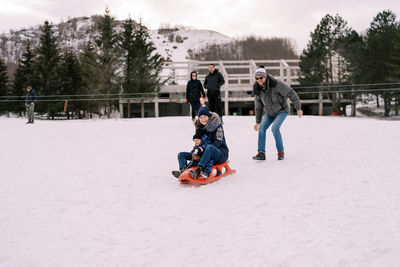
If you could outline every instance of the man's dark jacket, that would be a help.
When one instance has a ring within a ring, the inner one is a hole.
[[[204,84],[204,88],[208,89],[208,92],[213,91],[220,91],[221,86],[224,85],[225,81],[222,74],[216,69],[215,69],[213,73],[210,73],[206,76]]]

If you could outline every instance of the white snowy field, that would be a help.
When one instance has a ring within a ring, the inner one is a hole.
[[[361,118],[289,116],[281,128],[285,146],[285,160],[278,162],[272,134],[268,131],[267,140],[267,161],[255,162],[251,158],[257,151],[257,135],[252,128],[255,117],[224,117],[224,127],[230,154],[230,164],[238,173],[211,184],[201,186],[180,184],[169,172],[177,167],[177,152],[192,150],[193,127],[189,117],[176,117],[122,120],[72,121],[36,121],[34,125],[25,125],[25,119],[0,119],[0,266],[228,266],[329,266],[400,267],[400,122]]]

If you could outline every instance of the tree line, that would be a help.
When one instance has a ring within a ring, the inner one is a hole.
[[[189,51],[189,55],[190,59],[211,61],[216,60],[251,60],[249,59],[258,60],[262,60],[269,59],[267,60],[282,59],[298,59],[298,55],[296,53],[291,41],[287,38],[266,38],[253,36],[249,36],[242,39],[234,41],[235,42],[224,44],[216,44],[208,45],[199,51]]]
[[[141,21],[137,24],[129,17],[122,24],[123,29],[121,33],[117,34],[115,21],[107,8],[98,25],[99,36],[93,41],[88,41],[82,51],[76,51],[72,48],[60,48],[52,25],[47,21],[41,26],[39,44],[36,49],[32,49],[28,40],[25,50],[18,63],[14,78],[11,82],[8,78],[5,62],[0,58],[0,113],[9,112],[22,113],[25,109],[22,96],[26,94],[26,86],[32,86],[39,96],[41,104],[37,106],[36,111],[47,114],[48,117],[53,117],[59,112],[65,110],[68,115],[72,114],[79,118],[87,115],[80,112],[102,114],[109,117],[112,112],[117,109],[118,102],[114,96],[122,94],[140,94],[150,92],[157,92],[162,84],[159,77],[162,67],[163,60],[162,56],[155,52],[156,48],[150,39],[148,30]],[[76,95],[86,99],[90,95],[102,95],[103,99],[96,101],[78,101]],[[70,102],[58,101],[46,96],[61,96]]]
[[[400,77],[400,23],[396,19],[396,14],[389,10],[378,13],[373,19],[365,34],[360,34],[349,26],[346,20],[337,14],[333,16],[329,14],[323,17],[310,36],[311,37],[300,57],[300,66],[301,74],[299,80],[302,87],[301,91],[310,92],[321,89],[307,88],[307,86],[324,86],[324,90],[333,91],[340,89],[337,85],[365,84],[367,86],[350,88],[353,92],[344,96],[348,98],[355,98],[368,88],[367,84],[385,84],[384,88],[399,87]],[[389,116],[391,109],[398,110],[400,106],[400,95],[398,90],[383,90],[375,96],[383,98],[385,116]],[[327,96],[332,99],[334,112],[344,112],[345,106],[341,105],[336,93],[331,93]]]
[[[119,35],[115,29],[115,21],[107,8],[105,14],[99,17],[98,36],[94,41],[89,41],[81,51],[75,51],[71,48],[60,49],[51,24],[47,20],[41,28],[39,46],[33,50],[28,42],[18,64],[14,79],[10,81],[8,77],[5,63],[0,57],[0,113],[7,111],[18,113],[25,111],[19,97],[26,94],[25,87],[30,84],[40,96],[61,95],[67,96],[106,95],[101,101],[70,101],[67,106],[64,102],[45,101],[52,99],[44,98],[36,110],[51,117],[66,106],[67,110],[79,117],[81,109],[89,113],[102,113],[109,117],[119,101],[112,95],[145,93],[158,91],[162,85],[158,74],[161,72],[163,59],[155,50],[155,46],[150,40],[147,28],[141,22],[137,25],[129,18],[122,23],[123,30]],[[366,32],[361,34],[351,28],[345,20],[338,14],[334,16],[327,14],[310,34],[310,40],[300,56],[300,92],[314,93],[320,90],[325,90],[331,93],[324,94],[332,100],[334,112],[344,112],[345,106],[334,92],[341,89],[339,85],[366,84],[385,84],[385,87],[399,87],[400,77],[400,24],[392,10],[388,10],[377,13]],[[201,60],[279,59],[298,58],[289,39],[281,38],[266,39],[251,36],[229,44],[209,46],[199,52],[189,51],[190,58]],[[375,95],[383,99],[385,115],[389,116],[390,110],[400,110],[400,91],[383,90]],[[355,102],[365,89],[371,88],[367,86],[342,87],[347,90],[351,87],[351,92],[342,96]],[[307,97],[318,97],[317,93]]]

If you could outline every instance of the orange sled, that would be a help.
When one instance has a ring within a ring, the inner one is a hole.
[[[223,177],[236,173],[236,170],[231,169],[228,165],[229,161],[224,163],[216,165],[213,166],[211,172],[210,176],[206,179],[196,179],[190,176],[190,170],[193,170],[197,167],[192,167],[184,171],[179,177],[179,181],[183,183],[185,183],[189,181],[193,183],[200,184],[206,184],[214,182],[218,180]],[[214,174],[218,172],[216,171],[220,171],[221,174],[217,176],[213,175]]]

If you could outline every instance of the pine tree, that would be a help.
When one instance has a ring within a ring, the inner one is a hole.
[[[388,65],[389,69],[388,81],[393,82],[400,82],[400,25],[398,25],[392,40],[392,43],[393,47],[392,52],[390,56],[390,60]]]
[[[121,40],[120,44],[124,63],[124,75],[122,84],[124,93],[131,93],[135,92],[134,82],[134,66],[136,58],[135,57],[135,46],[134,39],[135,35],[133,22],[131,18],[128,18],[123,25],[124,30],[121,35]]]
[[[162,68],[163,59],[161,55],[155,52],[156,49],[154,45],[150,40],[149,34],[147,28],[140,22],[134,36],[134,52],[135,50],[133,69],[132,68],[133,77],[133,81],[135,92],[143,93],[152,92],[150,93],[158,92],[160,88],[163,83],[160,80],[159,73],[161,72]]]
[[[82,85],[81,94],[97,94],[101,92],[99,90],[100,84],[104,84],[103,77],[101,74],[101,66],[98,61],[99,57],[95,50],[92,43],[89,41],[84,48],[83,52],[80,56],[80,60],[82,72]],[[85,108],[90,114],[94,112],[99,112],[98,107],[93,101],[89,101],[84,103]]]
[[[398,25],[396,31],[396,32],[392,41],[393,45],[393,50],[391,54],[391,57],[389,66],[389,75],[388,79],[390,82],[399,83],[400,81],[400,25]],[[394,102],[393,108],[396,112],[397,115],[400,108],[400,93],[396,93],[394,94],[395,100],[395,104]]]
[[[108,8],[106,8],[105,13],[101,20],[99,24],[100,37],[96,41],[98,46],[100,50],[99,60],[101,65],[101,74],[103,77],[102,83],[100,85],[100,92],[103,94],[111,94],[119,92],[118,83],[119,83],[119,79],[117,74],[117,70],[119,62],[118,39],[118,36],[115,30],[115,21],[113,17],[111,17],[110,12]],[[107,101],[105,111],[108,117],[110,117],[111,111],[115,104],[110,101]]]
[[[394,49],[393,42],[397,28],[396,16],[391,10],[379,12],[374,18],[367,32],[367,62],[366,60],[367,70],[366,75],[371,83],[381,83],[390,82],[391,80],[390,64],[392,59],[392,54]],[[391,105],[392,94],[386,91],[380,95],[382,95],[384,102],[384,115],[389,116]]]
[[[351,30],[349,33],[340,40],[339,49],[340,53],[346,61],[346,71],[343,75],[344,79],[347,83],[360,83],[365,82],[365,77],[364,73],[365,71],[366,49],[364,42],[362,38],[355,30]]]
[[[304,86],[313,85],[327,85],[340,84],[347,81],[345,79],[345,75],[348,71],[348,64],[341,53],[343,41],[351,32],[351,28],[348,27],[346,21],[338,15],[332,16],[329,14],[322,18],[315,30],[311,34],[311,39],[300,57],[300,61],[299,65],[303,77],[299,78],[300,83]],[[332,99],[333,112],[339,112],[340,108],[339,98],[338,100],[336,93],[334,93],[327,95]]]
[[[304,77],[300,79],[301,85],[311,85],[309,84],[318,85],[316,82],[320,84],[333,84],[342,81],[343,76],[335,75],[335,69],[341,66],[334,66],[333,62],[335,58],[339,58],[338,62],[340,63],[340,59],[341,55],[339,54],[341,42],[351,31],[344,19],[338,15],[334,17],[329,14],[322,18],[320,22],[311,34],[311,39],[307,45],[307,46],[300,58],[300,67]]]
[[[64,52],[62,59],[61,70],[60,74],[61,78],[62,94],[65,95],[75,95],[81,93],[82,83],[82,72],[80,64],[75,54],[72,50],[73,49],[69,49]],[[67,114],[68,120],[70,117],[70,111],[74,112],[79,111],[79,107],[81,107],[80,103],[73,102],[69,102],[67,106]],[[70,100],[70,97],[66,98]]]
[[[52,24],[51,26],[47,20],[41,28],[41,34],[39,44],[37,51],[37,58],[36,71],[35,75],[39,78],[39,82],[38,87],[34,90],[42,95],[56,95],[60,93],[60,82],[59,71],[60,53],[54,32],[52,29]],[[46,111],[48,118],[53,117],[54,119],[54,114],[63,110],[63,104],[50,102],[45,102],[40,106],[43,106],[42,110]]]
[[[0,60],[0,113],[7,111],[9,104],[6,102],[1,101],[1,100],[5,100],[8,99],[3,97],[8,95],[9,85],[9,81],[7,71],[7,69],[4,61],[3,61],[1,57]]]
[[[35,89],[38,83],[37,79],[38,80],[34,74],[35,68],[35,56],[30,46],[30,42],[29,39],[25,47],[25,51],[22,56],[22,57],[19,61],[14,77],[12,95],[17,96],[23,96],[27,93],[25,89],[27,86],[31,86]],[[12,110],[18,113],[20,113],[26,109],[21,103],[23,100],[22,98],[18,98],[21,102],[13,103]]]
[[[361,36],[355,31],[353,30],[340,41],[339,49],[341,54],[345,60],[346,70],[343,77],[346,82],[350,84],[354,84],[361,83],[365,82],[365,74],[366,48]],[[352,89],[353,93],[345,94],[344,97],[352,100],[351,111],[351,116],[356,116],[356,98],[358,94],[357,92],[360,87]]]

